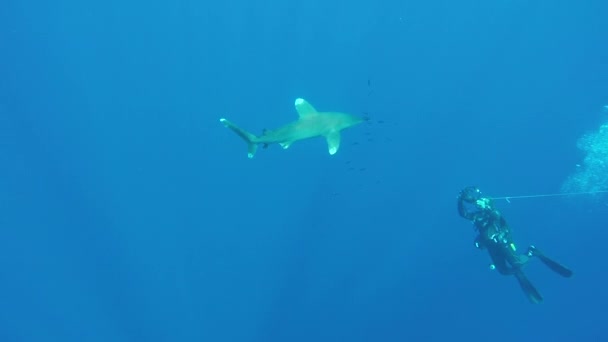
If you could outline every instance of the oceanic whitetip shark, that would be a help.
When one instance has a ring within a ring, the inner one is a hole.
[[[248,157],[253,158],[259,145],[266,147],[270,144],[277,143],[284,149],[290,148],[291,144],[297,141],[321,136],[325,137],[327,141],[329,154],[334,155],[338,150],[340,146],[340,131],[365,121],[364,118],[359,117],[345,113],[337,112],[318,112],[312,105],[302,98],[295,99],[295,108],[299,116],[298,120],[273,130],[265,130],[260,137],[246,131],[224,118],[220,118],[220,122],[233,131],[247,142],[248,146]]]

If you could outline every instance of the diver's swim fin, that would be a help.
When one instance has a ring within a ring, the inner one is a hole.
[[[530,246],[528,254],[530,256],[535,256],[539,258],[545,265],[555,272],[559,274],[564,277],[568,278],[572,276],[573,274],[572,270],[561,264],[547,257],[540,251],[534,246]]]
[[[520,286],[528,298],[532,303],[537,304],[542,303],[543,299],[539,292],[537,290],[527,278],[522,271],[514,273],[514,274],[518,281]]]
[[[542,255],[538,255],[539,259],[547,266],[552,270],[557,273],[564,277],[568,278],[572,276],[573,274],[572,270],[561,264],[541,254]]]

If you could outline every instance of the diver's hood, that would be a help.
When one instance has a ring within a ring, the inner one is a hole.
[[[473,215],[483,211],[484,207],[480,206],[478,201],[482,199],[482,194],[478,187],[470,186],[465,188],[460,192],[459,196],[459,200],[461,203],[461,208],[465,213],[469,215]]]
[[[481,192],[477,187],[473,186],[469,186],[461,190],[461,191],[459,195],[460,200],[467,203],[471,203],[475,204],[478,200],[482,198],[482,196]]]

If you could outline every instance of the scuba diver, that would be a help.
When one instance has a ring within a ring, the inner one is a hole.
[[[483,197],[478,187],[469,186],[460,191],[458,198],[458,211],[461,217],[471,220],[479,234],[475,240],[475,246],[480,249],[486,249],[493,263],[490,269],[496,269],[501,275],[514,275],[523,291],[532,303],[540,303],[544,299],[524,274],[522,268],[532,257],[537,257],[552,270],[564,277],[568,278],[572,276],[572,271],[564,266],[547,257],[533,245],[529,246],[525,254],[518,253],[511,237],[511,231],[505,219],[495,207],[492,198]]]

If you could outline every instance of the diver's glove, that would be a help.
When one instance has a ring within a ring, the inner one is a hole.
[[[487,209],[491,208],[491,206],[490,199],[486,198],[481,198],[476,201],[477,206],[482,209]]]

